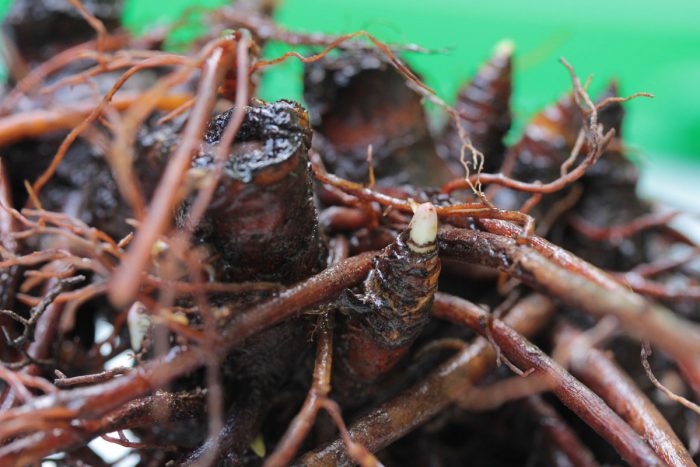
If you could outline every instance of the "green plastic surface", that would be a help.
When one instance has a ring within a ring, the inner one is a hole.
[[[655,100],[641,99],[628,104],[625,138],[642,156],[657,159],[668,157],[700,161],[700,35],[700,0],[668,0],[664,2],[639,2],[635,0],[590,0],[586,3],[558,0],[509,0],[491,1],[435,0],[428,2],[397,0],[286,0],[277,10],[277,19],[288,28],[304,31],[320,31],[339,34],[364,29],[387,42],[412,42],[433,50],[449,49],[444,53],[427,55],[409,54],[407,60],[441,96],[451,102],[459,85],[470,77],[500,39],[509,38],[516,43],[516,65],[514,103],[517,124],[513,136],[532,114],[571,88],[568,75],[557,59],[565,56],[581,75],[595,74],[592,90],[600,90],[610,78],[618,79],[623,93],[646,91],[656,95]],[[128,0],[124,21],[140,30],[148,18],[174,18],[186,5],[213,6],[227,1],[180,0],[167,2],[169,8],[159,10],[152,1]],[[261,89],[263,99],[301,98],[300,64],[290,62],[269,71]],[[288,49],[284,44],[271,44],[266,51],[266,56],[277,56]]]
[[[654,100],[642,99],[626,104],[629,111],[625,129],[625,140],[650,157],[672,157],[700,160],[700,0],[670,0],[663,2],[641,2],[629,0],[590,0],[586,2],[530,0],[484,1],[434,0],[430,2],[391,0],[337,0],[330,2],[307,0],[289,0],[278,11],[278,19],[289,28],[312,31],[343,32],[365,29],[387,41],[414,42],[431,49],[451,48],[447,54],[423,56],[411,55],[407,59],[441,95],[451,101],[459,85],[471,76],[499,40],[509,37],[516,45],[514,108],[520,126],[535,112],[571,88],[566,69],[557,61],[560,56],[566,57],[581,75],[595,74],[593,90],[601,89],[610,78],[618,79],[623,93],[646,91],[657,95]],[[295,83],[290,77],[270,75],[265,91],[268,97],[278,97]]]
[[[437,0],[426,2],[399,0],[288,0],[279,6],[276,15],[281,24],[294,30],[344,33],[364,29],[386,42],[413,42],[430,49],[447,51],[428,55],[410,54],[405,58],[443,98],[451,102],[458,87],[473,74],[499,40],[509,38],[516,43],[516,62],[514,104],[517,124],[511,137],[517,136],[517,130],[532,114],[571,88],[568,75],[557,59],[562,55],[573,64],[580,75],[595,74],[592,91],[600,90],[612,78],[618,79],[623,93],[646,91],[656,95],[655,100],[641,99],[627,104],[628,114],[625,130],[625,140],[643,156],[658,161],[669,158],[700,161],[700,27],[700,0],[667,0],[663,2],[641,2],[634,0],[590,0],[585,3],[561,0],[515,0],[483,1]],[[189,8],[211,8],[224,4],[228,0],[125,0],[124,23],[133,30],[141,33],[152,25],[175,21]],[[299,99],[301,92],[301,64],[289,62],[268,71],[260,94],[267,99],[286,98]],[[190,25],[173,38],[171,43],[176,44],[198,33],[197,18],[195,14]],[[265,56],[276,56],[287,50],[287,46],[273,43],[265,51]],[[11,0],[0,0],[0,14],[6,9]]]

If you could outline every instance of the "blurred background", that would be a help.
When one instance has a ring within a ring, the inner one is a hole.
[[[564,2],[556,0],[501,0],[490,2],[455,0],[435,0],[428,2],[397,0],[287,0],[280,3],[275,16],[281,24],[294,30],[323,32],[340,34],[365,29],[385,42],[417,44],[436,52],[429,54],[408,54],[404,57],[445,100],[452,103],[458,86],[471,77],[498,41],[507,37],[515,43],[514,127],[510,134],[511,141],[517,139],[519,131],[532,115],[570,89],[569,75],[557,59],[562,55],[571,62],[580,76],[594,75],[592,90],[593,96],[612,78],[618,79],[622,95],[643,91],[654,93],[655,99],[639,99],[625,105],[628,113],[623,134],[631,157],[640,164],[643,174],[640,190],[643,195],[695,212],[700,212],[700,84],[700,0],[671,0],[653,2],[590,0],[584,3]],[[125,0],[123,23],[134,32],[142,33],[155,25],[171,23],[193,8],[214,8],[231,0]],[[264,99],[284,98],[301,100],[301,64],[290,61],[268,71],[260,91]],[[170,39],[171,47],[176,48],[198,33],[197,14],[192,14],[187,25],[174,33]],[[289,48],[285,45],[272,43],[265,50],[266,57],[278,56]],[[0,0],[0,16],[6,12],[13,0]]]
[[[496,0],[492,1],[434,0],[427,2],[400,0],[281,0],[275,15],[280,24],[292,30],[338,34],[366,30],[387,43],[414,43],[434,52],[429,54],[407,54],[403,57],[443,99],[453,103],[458,87],[471,78],[499,41],[510,38],[516,46],[513,102],[514,122],[509,139],[514,142],[531,116],[572,89],[568,73],[558,60],[561,55],[574,65],[580,77],[594,75],[591,91],[594,96],[612,79],[619,81],[621,96],[643,91],[653,93],[654,99],[641,98],[626,104],[627,114],[623,131],[629,155],[642,169],[642,179],[639,188],[641,196],[696,214],[673,220],[691,237],[700,243],[700,90],[700,0],[674,0],[640,2],[636,0],[590,0],[583,2],[552,0]],[[173,23],[193,8],[216,8],[232,0],[124,0],[123,24],[138,35],[158,25]],[[291,60],[267,71],[260,92],[263,99],[302,99],[302,65]],[[172,34],[168,42],[171,49],[181,47],[202,31],[197,14],[189,14],[189,21]],[[108,461],[119,459],[127,450],[97,438],[90,445]],[[288,50],[287,44],[269,43],[264,52],[265,57],[276,57]],[[5,15],[13,0],[0,0],[0,19]],[[120,465],[133,465],[139,458],[124,458]],[[4,80],[4,72],[0,66],[0,80]],[[98,334],[97,341],[107,337]]]

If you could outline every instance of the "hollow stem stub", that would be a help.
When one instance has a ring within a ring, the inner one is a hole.
[[[295,283],[320,270],[325,258],[325,251],[321,239],[317,213],[313,200],[312,176],[308,164],[307,153],[311,138],[307,114],[298,104],[288,101],[265,103],[255,101],[251,106],[245,108],[245,115],[229,155],[223,163],[223,173],[207,211],[197,228],[195,236],[198,242],[208,245],[215,257],[221,256],[214,268],[223,275],[219,279],[225,281],[259,280]],[[214,153],[218,150],[221,136],[232,118],[232,110],[215,117],[210,123],[203,148],[193,161],[191,173],[211,174],[219,169]],[[185,224],[187,212],[179,221]]]

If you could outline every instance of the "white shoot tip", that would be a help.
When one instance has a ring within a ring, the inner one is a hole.
[[[432,203],[427,202],[417,206],[410,224],[410,240],[409,247],[416,252],[423,252],[428,251],[425,247],[433,244],[436,240],[438,223],[436,210]]]
[[[494,48],[494,56],[511,56],[513,53],[515,48],[515,44],[513,40],[509,39],[504,39],[499,41]]]
[[[147,333],[151,323],[145,307],[141,302],[135,302],[128,311],[127,316],[127,325],[129,332],[132,349],[136,351],[140,350],[144,339]]]

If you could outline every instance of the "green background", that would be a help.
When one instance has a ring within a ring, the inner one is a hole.
[[[499,40],[509,38],[516,43],[514,106],[516,123],[511,139],[517,138],[518,131],[531,115],[570,89],[570,80],[557,58],[564,55],[581,75],[595,74],[593,91],[600,90],[612,77],[619,80],[622,94],[645,91],[655,94],[655,99],[640,99],[627,104],[628,116],[624,130],[626,140],[635,155],[659,172],[681,164],[687,182],[695,187],[700,176],[700,39],[700,0],[639,1],[635,0],[589,0],[585,2],[562,0],[508,0],[480,1],[434,0],[430,2],[399,0],[285,0],[276,10],[276,19],[283,25],[294,30],[344,33],[365,29],[386,42],[413,42],[432,50],[447,50],[442,53],[426,55],[406,55],[407,60],[444,99],[452,101],[458,87],[473,74]],[[187,7],[214,7],[230,0],[125,0],[124,24],[139,33],[151,25],[176,20]],[[261,94],[264,99],[286,98],[299,99],[301,92],[301,64],[290,62],[270,70],[264,79]],[[265,50],[265,56],[277,56],[288,49],[285,45],[272,43]],[[174,38],[173,44],[196,32],[196,25]],[[12,0],[0,0],[0,9],[5,9]],[[665,182],[663,189],[674,189]]]

